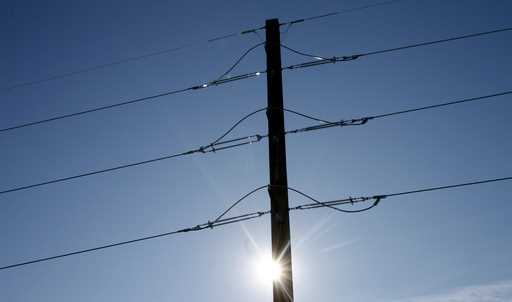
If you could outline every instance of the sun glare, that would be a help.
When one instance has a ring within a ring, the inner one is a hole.
[[[271,255],[265,255],[260,257],[255,263],[255,267],[257,275],[261,282],[268,284],[274,281],[279,281],[281,277],[282,273],[282,268],[280,264],[272,259]]]

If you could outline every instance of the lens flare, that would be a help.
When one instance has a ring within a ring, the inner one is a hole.
[[[272,259],[271,255],[261,255],[255,262],[255,267],[258,278],[260,281],[267,284],[275,281],[279,281],[282,275],[282,266],[276,261]]]

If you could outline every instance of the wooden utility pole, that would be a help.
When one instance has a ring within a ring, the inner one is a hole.
[[[293,301],[292,264],[290,238],[289,211],[287,179],[286,155],[283,101],[281,54],[280,35],[280,27],[278,19],[271,19],[266,21],[265,27],[266,31],[266,43],[265,47],[267,67],[267,93],[268,99],[267,116],[268,120],[269,162],[270,181],[269,192],[271,204],[272,259],[280,264],[282,269],[282,274],[279,280],[274,281],[273,288],[273,302],[289,302]]]

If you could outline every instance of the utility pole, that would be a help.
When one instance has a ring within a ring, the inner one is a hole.
[[[273,302],[293,302],[292,260],[291,255],[288,193],[287,178],[285,137],[283,101],[280,28],[278,19],[266,20],[265,28],[266,32],[266,42],[265,46],[267,67],[267,95],[268,99],[267,114],[268,121],[269,163],[270,181],[269,192],[271,204],[272,259],[280,264],[282,269],[281,278],[273,282]]]

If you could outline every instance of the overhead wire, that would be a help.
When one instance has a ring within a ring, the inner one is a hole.
[[[125,241],[111,243],[95,247],[64,253],[48,257],[43,257],[8,265],[1,266],[0,270],[5,270],[37,263],[44,262],[61,258],[82,254],[93,252],[110,248],[127,245],[135,243],[178,234],[183,233],[199,231],[207,229],[213,229],[217,227],[259,218],[270,213],[270,211],[257,211],[235,216],[224,218],[219,217],[213,221],[209,221],[195,226],[179,229],[174,231],[161,233],[137,238]]]
[[[287,189],[296,193],[306,198],[311,200],[316,204],[323,207],[327,207],[333,210],[334,210],[345,213],[359,213],[367,211],[377,206],[382,198],[376,197],[373,203],[373,204],[368,207],[362,209],[354,210],[350,210],[342,209],[328,203],[320,201],[305,193],[297,189],[291,187],[287,187]]]
[[[286,33],[292,25],[309,21],[326,18],[353,12],[364,10],[380,6],[390,5],[396,2],[405,1],[408,0],[389,0],[387,1],[383,1],[355,7],[340,10],[318,15],[296,19],[290,21],[282,22],[278,25],[283,26],[287,26],[284,33]],[[265,25],[260,27],[257,27],[252,29],[246,30],[241,33],[245,34],[248,33],[257,32],[265,29]]]
[[[297,19],[290,21],[284,22],[280,24],[282,26],[295,24],[320,19],[336,16],[348,13],[364,10],[371,8],[388,5],[398,2],[402,2],[406,0],[389,0],[387,1],[383,1],[355,7],[340,10],[318,15]]]
[[[198,147],[198,148],[174,154],[165,155],[157,158],[120,165],[114,167],[87,172],[77,174],[72,176],[59,178],[27,185],[14,187],[9,189],[1,190],[0,195],[29,189],[72,180],[76,179],[123,169],[143,165],[174,158],[190,155],[197,153],[203,153],[201,154],[216,152],[258,142],[266,136],[258,135],[259,134],[241,137],[225,140],[221,140],[224,138],[241,123],[249,117],[266,109],[266,107],[255,111],[247,115],[233,125],[229,130],[225,132],[211,143]]]
[[[181,93],[187,91],[207,88],[208,87],[220,85],[227,83],[255,77],[260,75],[266,73],[266,69],[261,71],[253,72],[216,80],[206,83],[189,87],[184,89],[174,90],[150,96],[109,105],[103,106],[65,115],[57,116],[37,121],[25,123],[0,129],[0,132],[4,132],[30,126],[90,113],[126,105],[150,100],[173,94]],[[439,40],[419,43],[397,47],[346,56],[336,56],[331,58],[319,59],[312,61],[290,65],[282,68],[282,70],[291,70],[316,66],[331,63],[352,61],[364,56],[368,56],[402,50],[412,48],[419,47],[463,39],[499,33],[512,30],[512,27],[476,33]]]
[[[234,32],[232,33],[214,37],[201,42],[189,43],[178,47],[168,48],[125,58],[105,63],[83,68],[81,68],[68,72],[61,73],[45,77],[35,80],[22,82],[0,88],[0,92],[4,92],[23,87],[31,86],[51,81],[74,76],[122,64],[132,62],[176,52],[193,47],[197,45],[206,43],[207,44],[239,36],[246,35],[247,29],[242,31]]]
[[[299,133],[319,130],[334,127],[339,127],[363,125],[372,120],[393,116],[416,112],[426,110],[449,106],[459,104],[479,101],[490,100],[495,100],[495,98],[512,94],[512,90],[502,92],[480,96],[467,98],[463,99],[436,104],[420,107],[404,110],[375,115],[366,116],[359,118],[355,118],[346,120],[342,120],[335,122],[322,123],[322,124],[290,130],[286,131],[285,134],[294,134]]]
[[[512,176],[507,177],[488,179],[448,185],[430,187],[406,191],[376,195],[359,197],[352,197],[322,202],[296,189],[289,187],[286,188],[291,190],[313,201],[315,203],[302,204],[295,206],[289,208],[289,211],[300,210],[308,210],[318,208],[328,208],[347,213],[354,213],[366,211],[378,205],[381,200],[392,197],[442,190],[499,182],[508,181],[512,180]],[[216,219],[214,221],[210,221],[191,227],[181,229],[174,231],[147,236],[125,241],[117,242],[86,249],[69,252],[53,256],[38,258],[13,264],[2,266],[0,270],[4,270],[57,259],[96,251],[153,239],[170,236],[175,234],[212,229],[221,226],[258,218],[271,213],[271,210],[253,212],[227,218],[222,218],[226,213],[243,200],[254,193],[270,186],[266,185],[257,188],[246,194],[231,206]],[[372,205],[366,208],[358,210],[343,210],[335,206],[344,205],[370,201],[374,201]]]
[[[113,104],[93,108],[68,114],[59,115],[52,117],[35,121],[23,123],[3,128],[0,128],[0,132],[5,132],[27,127],[46,123],[68,118],[75,117],[91,113],[128,105],[157,99],[166,96],[183,93],[189,91],[202,89],[213,86],[216,86],[232,82],[257,76],[265,72],[264,71],[248,73],[225,78],[226,75],[230,72],[253,50],[262,45],[262,43],[258,43],[244,52],[244,53],[228,70],[215,80],[205,83],[191,86],[187,88],[168,91],[153,95],[129,100]]]
[[[0,191],[0,195],[47,185],[108,172],[151,163],[168,159],[189,155],[196,153],[207,153],[221,151],[259,142],[263,139],[268,137],[268,134],[256,134],[224,140],[222,140],[239,125],[248,118],[267,109],[265,107],[257,110],[245,116],[238,121],[218,138],[211,143],[188,151],[164,156],[152,159],[89,172],[79,174],[68,177],[59,178],[29,185],[16,187]],[[382,118],[443,107],[458,104],[487,100],[498,97],[512,94],[512,90],[497,93],[475,97],[415,108],[375,115],[366,116],[364,117],[345,120],[341,120],[336,122],[331,122],[313,117],[290,109],[283,110],[300,116],[321,122],[321,124],[284,131],[286,135],[320,130],[335,127],[357,126],[364,125],[369,121]]]
[[[331,207],[335,206],[353,204],[362,202],[366,202],[372,200],[374,203],[386,198],[427,192],[457,188],[477,185],[498,182],[511,181],[512,177],[503,177],[501,178],[497,178],[481,180],[455,184],[423,188],[407,191],[392,193],[374,195],[370,196],[356,197],[352,197],[322,202],[315,201],[314,203],[303,204],[292,207],[290,207],[290,211],[297,210],[303,210],[326,207]]]
[[[349,62],[358,59],[362,57],[393,52],[414,48],[434,45],[459,40],[472,38],[512,31],[512,26],[504,28],[481,32],[451,37],[443,39],[424,42],[377,50],[373,51],[357,53],[351,55],[327,57],[328,58],[317,57],[316,60],[290,65],[282,68],[282,70],[290,70],[311,67],[330,63],[345,62]],[[304,55],[310,56],[311,55],[300,52]],[[288,51],[289,50],[293,49],[287,46]],[[292,51],[299,53],[296,49]]]

